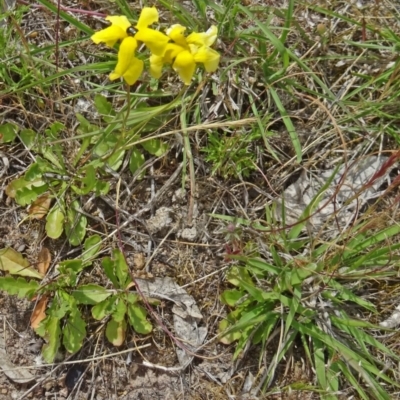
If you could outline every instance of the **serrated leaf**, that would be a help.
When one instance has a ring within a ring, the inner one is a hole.
[[[59,318],[49,317],[45,320],[45,324],[41,325],[45,331],[44,337],[47,342],[42,348],[42,355],[44,359],[47,363],[52,363],[56,356],[60,346],[60,342],[61,330]]]
[[[82,285],[80,286],[72,292],[73,297],[81,304],[94,305],[99,303],[103,301],[109,297],[111,293],[101,286],[94,284],[88,284],[86,285]]]
[[[156,156],[159,157],[166,153],[168,149],[168,145],[159,139],[151,139],[141,143],[142,147],[151,154]]]
[[[83,341],[86,336],[86,322],[82,319],[80,311],[77,307],[72,307],[72,308],[67,319],[65,328],[63,330],[63,344],[68,352],[73,354],[79,350],[82,346]]]
[[[125,319],[121,322],[117,322],[113,319],[112,319],[107,323],[106,330],[106,336],[109,341],[116,347],[120,346],[124,343],[125,339],[127,325]]]
[[[60,208],[58,203],[56,203],[51,210],[46,219],[46,225],[45,229],[48,236],[53,239],[56,239],[60,237],[63,231],[64,227],[64,222],[65,216]]]
[[[81,258],[86,267],[87,265],[91,265],[91,260],[95,258],[101,247],[101,241],[102,241],[100,236],[96,234],[89,237],[85,240],[84,245],[84,251]]]
[[[131,325],[137,333],[143,334],[147,334],[152,331],[152,327],[151,323],[147,319],[147,312],[144,308],[137,304],[130,304],[127,309],[129,320]]]
[[[75,200],[70,206],[70,208],[68,208],[66,221],[65,222],[65,231],[68,238],[69,243],[74,246],[78,246],[84,238],[86,234],[87,218],[80,213],[75,210],[79,208],[79,203]]]
[[[112,313],[114,309],[116,300],[116,296],[112,296],[103,301],[103,302],[99,303],[92,308],[92,314],[93,318],[97,320],[101,320]]]
[[[30,299],[36,292],[40,285],[35,281],[27,281],[23,278],[20,277],[16,278],[9,276],[4,277],[0,277],[0,289],[5,291],[11,295],[16,295],[21,298],[26,298]]]
[[[129,164],[129,168],[132,174],[134,174],[145,162],[145,158],[141,151],[137,148],[136,147],[132,149]]]
[[[76,259],[78,260],[65,260],[59,263],[59,271],[64,274],[69,274],[69,273],[68,269],[76,273],[80,272],[84,267],[83,263],[81,259]]]
[[[16,251],[11,248],[7,248],[0,251],[0,270],[8,272],[13,275],[17,275],[35,278],[40,279],[44,276],[34,269],[29,266],[30,264],[20,253]]]

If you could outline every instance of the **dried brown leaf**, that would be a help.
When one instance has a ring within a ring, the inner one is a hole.
[[[40,322],[46,317],[45,311],[47,306],[48,301],[48,297],[47,296],[43,296],[36,304],[31,317],[30,322],[31,322],[31,326],[35,331],[39,326]]]
[[[44,195],[39,197],[34,201],[29,209],[29,215],[31,219],[42,219],[48,213],[51,203],[51,199],[48,195]]]
[[[38,270],[41,274],[45,275],[46,274],[51,262],[51,254],[49,250],[45,247],[43,247],[40,252],[38,256]]]

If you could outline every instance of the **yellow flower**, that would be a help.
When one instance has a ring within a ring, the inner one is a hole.
[[[168,36],[158,31],[148,28],[148,26],[158,21],[159,17],[157,9],[154,7],[144,7],[141,13],[137,23],[135,27],[138,31],[135,35],[135,39],[144,43],[148,47],[152,54],[159,56],[163,56],[165,52],[167,44],[169,40]]]
[[[111,22],[111,26],[93,34],[91,38],[96,45],[103,42],[108,46],[113,47],[118,40],[122,40],[128,36],[127,30],[131,25],[126,16],[107,16],[106,19]]]
[[[186,39],[184,35],[186,28],[180,25],[173,25],[166,32],[168,36],[175,43],[168,43],[162,56],[154,54],[150,57],[150,73],[155,78],[159,78],[162,73],[163,64],[172,64],[173,69],[177,72],[183,82],[187,85],[189,85],[196,69],[196,63],[202,63],[207,72],[214,72],[217,68],[219,63],[220,57],[219,53],[209,47],[216,41],[218,30],[216,26],[212,26],[207,32],[195,33],[190,34]]]
[[[115,80],[121,77],[130,85],[132,85],[137,81],[141,74],[143,70],[143,61],[135,57],[135,51],[137,47],[137,41],[134,37],[128,36],[122,42],[119,49],[118,56],[118,61],[114,71],[109,75],[110,80]]]

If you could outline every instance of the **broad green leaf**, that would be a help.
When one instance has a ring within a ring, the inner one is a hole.
[[[97,181],[94,190],[96,196],[99,196],[108,194],[110,188],[110,184],[109,182]]]
[[[73,353],[77,352],[82,346],[83,341],[86,336],[86,323],[82,318],[80,312],[77,307],[73,307],[71,310],[67,319],[66,324],[63,330],[63,344],[68,352]]]
[[[86,234],[87,218],[76,210],[79,209],[79,204],[77,201],[73,201],[67,211],[67,217],[65,223],[65,232],[68,238],[69,243],[74,246],[78,246],[83,240]]]
[[[7,272],[13,275],[18,275],[22,276],[35,278],[39,279],[43,279],[43,275],[30,266],[29,261],[24,258],[20,253],[11,248],[7,248],[0,251],[0,270]]]
[[[115,288],[119,288],[118,280],[116,275],[115,272],[115,261],[109,257],[104,257],[102,261],[102,265],[104,269],[104,271],[106,275],[110,280]]]
[[[112,106],[112,105],[105,97],[100,94],[96,94],[94,98],[94,100],[95,106],[99,114],[101,114],[103,118],[106,122],[112,122],[114,118],[111,117],[115,116],[115,113]]]
[[[141,151],[136,147],[132,148],[131,153],[129,164],[129,168],[132,174],[134,174],[145,162],[145,158]]]
[[[220,342],[224,344],[230,344],[240,339],[241,335],[241,333],[237,331],[233,332],[228,329],[232,327],[232,325],[228,320],[224,319],[219,322],[219,325],[218,330],[221,334]]]
[[[72,296],[76,299],[78,303],[82,304],[93,305],[97,304],[103,301],[111,295],[111,293],[101,286],[94,284],[87,284],[80,286],[72,292]]]
[[[16,295],[21,298],[25,298],[31,299],[34,295],[39,287],[39,285],[36,281],[30,280],[32,281],[27,281],[21,277],[17,278],[14,278],[10,276],[0,277],[0,289],[5,291],[11,295]]]
[[[152,330],[152,326],[150,322],[146,319],[147,313],[144,308],[137,304],[130,304],[128,307],[128,314],[129,320],[131,325],[137,333],[144,334],[149,334]]]
[[[46,225],[45,229],[48,236],[53,239],[56,239],[60,237],[63,231],[64,227],[64,221],[65,217],[58,203],[56,203],[51,210],[47,216],[46,221]]]
[[[127,285],[131,282],[128,265],[127,265],[124,254],[118,249],[113,250],[113,254],[115,262],[115,272],[117,277],[120,284],[121,289],[125,289]]]
[[[120,346],[124,343],[125,339],[127,325],[125,319],[120,322],[116,322],[113,318],[107,323],[106,330],[106,336],[110,343],[111,343],[115,346]]]
[[[86,267],[87,265],[91,265],[91,260],[95,258],[95,257],[98,253],[101,247],[101,238],[99,235],[95,234],[87,238],[84,243],[84,251],[81,258]]]
[[[159,157],[166,153],[168,149],[168,145],[159,139],[151,139],[141,143],[142,147],[152,155]]]
[[[1,125],[0,126],[0,143],[7,143],[11,142],[15,139],[18,128],[15,124],[10,123],[6,123]]]
[[[221,301],[225,304],[226,304],[232,307],[242,298],[245,292],[241,290],[226,290],[222,293],[221,297]]]
[[[48,317],[43,321],[41,325],[42,325],[45,331],[44,337],[47,343],[43,345],[42,351],[42,355],[44,359],[47,363],[52,363],[56,356],[60,346],[60,339],[61,333],[60,320],[54,317]]]
[[[116,322],[120,322],[125,319],[125,315],[127,311],[127,308],[125,302],[120,299],[119,299],[113,312],[112,317]]]
[[[36,143],[37,133],[31,129],[24,129],[20,132],[20,136],[21,140],[25,146],[29,149],[32,149]]]
[[[112,313],[115,307],[116,300],[116,296],[110,296],[110,297],[94,306],[92,309],[92,314],[93,318],[97,320],[101,320]]]

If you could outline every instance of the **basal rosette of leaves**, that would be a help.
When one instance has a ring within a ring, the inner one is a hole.
[[[207,72],[215,72],[218,67],[220,59],[219,53],[211,48],[217,38],[218,30],[216,26],[212,26],[205,32],[198,33],[194,32],[185,38],[186,27],[176,24],[167,29],[166,34],[148,27],[159,21],[159,15],[156,7],[144,7],[140,15],[137,24],[133,27],[126,16],[109,16],[105,19],[110,22],[110,26],[93,34],[91,38],[95,44],[105,43],[108,47],[113,47],[119,40],[118,60],[114,71],[109,74],[110,81],[122,77],[128,85],[132,85],[138,80],[144,69],[144,62],[135,55],[140,43],[144,43],[150,51],[150,73],[153,78],[160,79],[164,64],[170,64],[185,85],[189,86],[198,64],[202,64]]]

